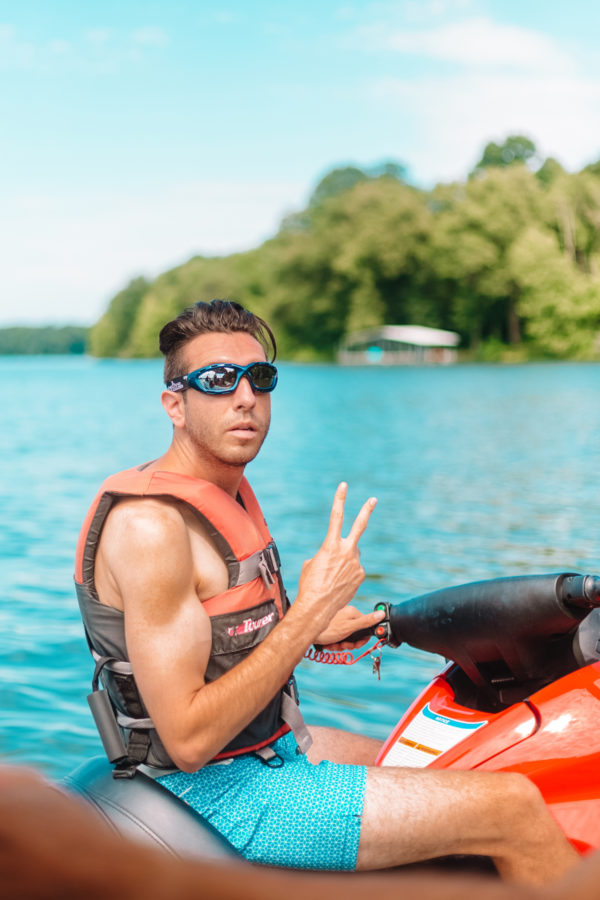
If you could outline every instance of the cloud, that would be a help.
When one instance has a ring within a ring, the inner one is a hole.
[[[168,34],[162,28],[156,27],[143,27],[134,30],[131,37],[134,43],[140,45],[150,47],[164,47],[168,45],[170,41]]]
[[[36,48],[33,43],[21,40],[15,26],[8,23],[0,23],[0,69],[19,69],[30,68],[35,64],[37,53]]]
[[[52,37],[40,43],[24,40],[14,25],[0,22],[0,70],[23,70],[52,71],[56,66],[67,67],[73,70],[99,72],[115,72],[124,64],[141,60],[154,49],[165,47],[171,42],[167,32],[158,27],[140,27],[128,33],[122,33],[110,28],[98,27],[81,32],[77,39],[67,41],[59,37]]]
[[[442,61],[453,62],[465,66],[475,65],[487,67],[494,66],[516,67],[531,70],[555,70],[559,67],[571,68],[571,62],[568,56],[553,39],[543,33],[512,25],[505,25],[481,17],[469,19],[428,30],[416,31],[396,31],[387,36],[386,43],[390,50],[419,55]]]
[[[107,43],[110,39],[112,35],[111,29],[107,28],[95,28],[87,31],[85,35],[86,39],[91,43],[97,45],[102,45]]]
[[[47,46],[50,53],[60,56],[67,54],[71,50],[71,46],[69,42],[61,39],[54,39],[49,42]]]
[[[395,28],[381,22],[363,26],[354,32],[354,43],[359,42],[364,50],[375,52],[385,51],[465,66],[516,68],[532,71],[547,71],[568,70],[573,69],[573,61],[555,40],[541,32],[512,25],[505,25],[483,17],[472,17],[433,28],[421,29]]]
[[[463,13],[471,7],[475,5],[475,0],[409,0],[403,5],[402,9],[405,19],[416,21],[425,21],[444,16],[451,15],[458,13]]]
[[[229,10],[221,9],[214,12],[213,19],[217,24],[224,25],[236,25],[243,22],[243,17],[236,13]]]
[[[0,300],[0,324],[53,321],[93,322],[101,315],[111,297],[138,273],[152,276],[197,254],[216,255],[251,249],[276,232],[282,216],[305,203],[306,184],[298,182],[217,182],[200,181],[168,186],[149,195],[120,192],[112,194],[89,191],[66,197],[60,192],[5,198],[0,213],[0,243],[3,248],[3,288]]]
[[[395,110],[395,114],[412,123],[413,139],[421,149],[411,168],[416,178],[427,183],[461,177],[472,168],[485,144],[492,139],[501,140],[509,134],[523,134],[532,138],[543,155],[555,155],[568,169],[579,169],[593,158],[600,157],[600,82],[577,75],[572,76],[512,73],[507,75],[490,72],[469,72],[445,78],[391,79],[380,80],[371,86],[371,96]]]
[[[600,154],[600,80],[584,71],[585,59],[541,30],[500,23],[488,17],[459,14],[454,0],[430,0],[442,17],[452,14],[455,19],[427,28],[397,27],[391,13],[387,21],[380,19],[354,33],[354,40],[361,37],[363,52],[378,52],[391,74],[370,83],[366,95],[379,100],[403,130],[403,158],[410,158],[413,177],[425,184],[464,177],[478,159],[485,144],[492,139],[501,141],[509,134],[523,134],[533,139],[542,155],[554,155],[569,169],[578,169]]]

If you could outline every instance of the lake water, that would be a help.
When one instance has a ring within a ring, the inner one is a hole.
[[[505,575],[567,570],[600,571],[598,474],[600,470],[600,365],[459,366],[448,368],[349,369],[283,364],[273,400],[273,426],[264,448],[247,471],[280,549],[288,591],[293,597],[303,560],[314,553],[325,533],[333,491],[340,479],[350,482],[349,513],[354,515],[368,495],[380,500],[360,547],[367,576],[356,601],[366,612],[379,599],[395,601],[446,585]],[[0,757],[33,764],[58,778],[101,749],[86,702],[92,670],[72,586],[73,553],[80,522],[104,476],[161,454],[170,439],[170,427],[159,403],[160,361],[99,361],[81,357],[0,358],[2,472],[0,483]],[[366,659],[351,668],[302,663],[297,674],[307,721],[335,725],[384,738],[408,703],[439,667],[440,660],[407,647],[384,651],[381,682],[376,680]]]

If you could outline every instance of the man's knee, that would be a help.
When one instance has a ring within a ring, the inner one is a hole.
[[[497,790],[500,801],[498,812],[502,812],[505,818],[520,826],[528,826],[541,817],[549,815],[540,791],[530,779],[519,773],[507,772],[498,774]]]

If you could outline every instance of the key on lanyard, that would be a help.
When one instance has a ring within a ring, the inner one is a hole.
[[[379,681],[381,677],[380,673],[381,665],[381,651],[378,655],[370,654],[373,661],[372,670],[373,674],[377,674],[378,679]]]

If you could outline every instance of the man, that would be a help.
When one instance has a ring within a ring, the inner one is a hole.
[[[288,611],[274,546],[257,503],[244,477],[244,466],[257,455],[270,425],[270,396],[278,376],[266,353],[276,343],[267,324],[233,302],[197,303],[163,328],[159,343],[166,357],[162,403],[173,424],[173,441],[162,458],[107,480],[90,511],[80,536],[76,577],[81,608],[90,643],[129,743],[119,763],[124,774],[139,761],[172,769],[157,775],[159,781],[203,814],[248,860],[300,868],[373,870],[444,855],[473,854],[491,856],[503,877],[539,884],[562,875],[578,858],[547,811],[536,787],[519,775],[373,767],[379,744],[368,738],[326,728],[311,727],[309,736],[294,701],[293,670],[310,644],[340,645],[355,631],[378,621],[378,614],[363,616],[348,605],[364,577],[357,547],[376,502],[373,497],[364,504],[346,537],[341,536],[347,485],[341,484],[335,493],[327,536],[315,556],[304,564],[296,600]]]

